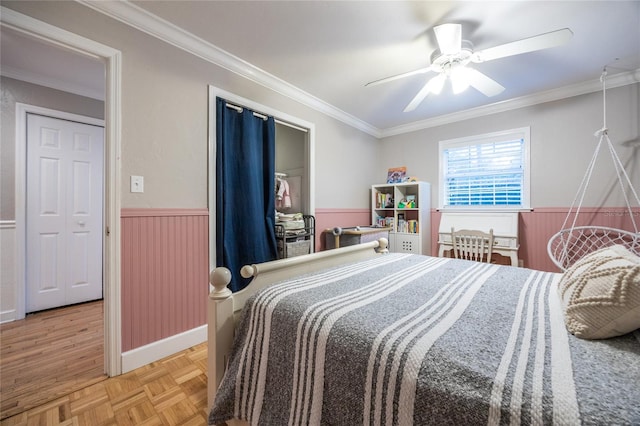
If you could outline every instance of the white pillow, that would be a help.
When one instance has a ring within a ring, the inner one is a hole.
[[[596,251],[584,257],[567,270],[560,281],[558,289],[564,311],[567,329],[578,337],[586,339],[602,339],[621,335],[640,328],[640,258],[629,251],[623,246],[617,245]]]

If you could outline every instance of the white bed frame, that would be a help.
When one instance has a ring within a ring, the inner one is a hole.
[[[241,270],[241,275],[245,278],[254,277],[247,287],[233,294],[227,287],[231,279],[231,272],[226,267],[217,267],[210,272],[210,282],[214,288],[209,294],[208,309],[208,408],[212,407],[218,387],[223,377],[233,342],[235,325],[238,315],[251,295],[263,288],[287,278],[342,264],[374,257],[382,253],[387,253],[388,242],[384,237],[376,241],[290,258],[257,264],[244,266]]]

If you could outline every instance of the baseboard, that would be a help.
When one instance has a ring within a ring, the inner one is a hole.
[[[17,251],[16,240],[17,234],[15,220],[0,220],[0,305],[0,323],[13,321],[18,318],[17,307],[18,303],[16,295],[18,294],[17,275]]]
[[[207,340],[207,324],[201,326],[173,336],[152,343],[123,353],[122,356],[122,373],[128,372],[140,367],[168,356],[204,342]]]
[[[6,310],[8,311],[4,311],[0,312],[0,323],[10,322],[16,320],[16,310]]]

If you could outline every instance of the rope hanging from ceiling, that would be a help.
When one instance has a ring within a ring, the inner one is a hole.
[[[615,245],[622,245],[640,257],[640,234],[634,216],[628,194],[625,190],[625,181],[638,206],[640,204],[640,200],[609,138],[606,122],[606,80],[607,70],[605,66],[601,77],[603,100],[603,127],[593,134],[600,139],[574,199],[560,230],[549,239],[547,249],[549,255],[554,264],[564,271],[583,257],[599,249]],[[618,182],[626,203],[626,207],[631,220],[633,231],[631,231],[596,225],[582,226],[576,226],[581,207],[585,197],[600,150],[605,144],[612,159]],[[572,216],[571,226],[566,228]]]

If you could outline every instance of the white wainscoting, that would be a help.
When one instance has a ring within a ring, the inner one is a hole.
[[[16,293],[17,289],[16,268],[16,224],[14,220],[4,220],[0,222],[0,319],[0,323],[14,321],[16,318]]]

